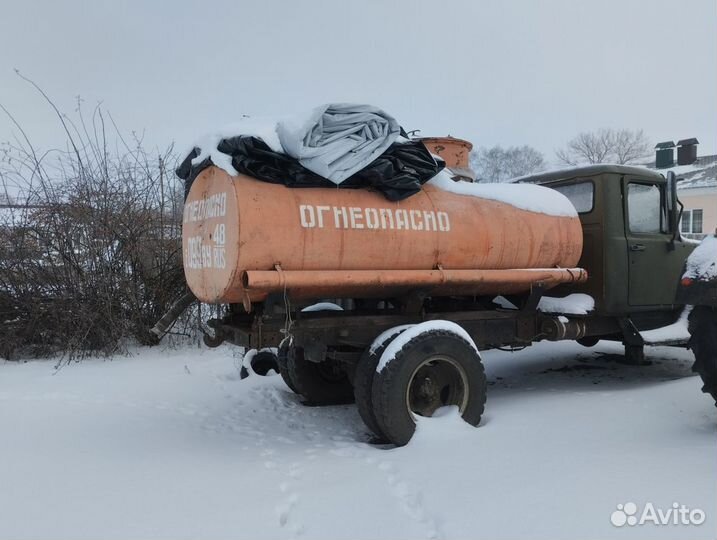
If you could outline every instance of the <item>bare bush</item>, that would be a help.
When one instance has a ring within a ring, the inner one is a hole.
[[[634,163],[650,154],[651,144],[642,130],[635,130],[623,129],[619,130],[609,129],[603,129],[593,132],[582,132],[568,142],[565,148],[556,151],[557,158],[564,163],[573,166],[584,163],[592,164],[605,163],[627,164]]]
[[[174,163],[171,147],[150,157],[139,138],[134,135],[129,144],[98,105],[88,122],[84,119],[80,102],[73,118],[63,115],[47,98],[66,134],[65,148],[42,152],[35,148],[17,121],[3,108],[21,135],[16,142],[3,144],[0,165],[0,187],[6,201],[0,221],[0,355],[9,358],[17,354],[47,355],[62,352],[71,358],[93,353],[112,354],[130,338],[147,345],[155,342],[148,329],[185,290],[181,257],[181,218],[184,189],[168,170]],[[116,146],[111,151],[105,122],[109,119]]]

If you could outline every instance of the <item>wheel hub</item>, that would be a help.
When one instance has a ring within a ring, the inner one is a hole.
[[[469,393],[468,388],[467,375],[459,364],[451,358],[443,356],[434,356],[425,360],[415,369],[408,386],[406,394],[406,402],[409,411],[420,416],[429,417],[433,415],[437,409],[446,406],[458,406],[462,414],[467,406]]]

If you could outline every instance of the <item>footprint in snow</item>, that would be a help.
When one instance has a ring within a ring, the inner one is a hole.
[[[441,536],[438,531],[438,527],[435,521],[428,513],[423,502],[423,494],[419,491],[411,487],[410,483],[402,479],[393,464],[387,461],[382,461],[377,466],[378,470],[382,472],[390,489],[390,493],[396,498],[407,516],[419,524],[425,532],[425,535],[428,540],[439,540]],[[371,463],[367,458],[366,462]]]

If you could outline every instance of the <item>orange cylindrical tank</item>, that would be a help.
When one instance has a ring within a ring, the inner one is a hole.
[[[535,274],[535,281],[542,280],[551,286],[570,280],[584,280],[584,274],[554,269],[575,267],[582,251],[582,230],[577,216],[555,216],[519,209],[507,203],[449,192],[427,183],[421,192],[399,202],[389,202],[381,194],[364,189],[294,188],[260,181],[243,175],[231,176],[219,168],[211,167],[203,171],[194,182],[185,204],[183,223],[183,250],[186,281],[194,294],[205,303],[227,303],[255,301],[281,286],[293,297],[300,293],[288,284],[294,284],[308,295],[328,293],[341,297],[343,279],[352,296],[378,296],[392,285],[403,290],[411,285],[411,277],[395,278],[395,272],[422,271],[410,275],[434,292],[449,291],[513,292],[530,289],[531,279],[522,273],[510,288],[505,279],[477,271],[496,270],[537,269],[554,270]],[[273,271],[286,274],[279,279],[266,279],[266,274],[251,274],[257,271]],[[372,271],[374,276],[362,274],[360,282],[350,271]],[[451,270],[474,270],[454,278]],[[468,282],[482,284],[471,289]],[[252,279],[263,286],[252,287]]]

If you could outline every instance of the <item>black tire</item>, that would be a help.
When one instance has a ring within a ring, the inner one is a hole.
[[[320,363],[310,362],[304,358],[303,349],[292,347],[287,355],[287,371],[288,377],[296,389],[297,393],[301,394],[306,400],[308,404],[316,405],[343,404],[353,402],[353,389],[347,375],[338,364],[331,360],[325,360]]]
[[[575,341],[582,346],[587,348],[591,348],[595,346],[600,340],[601,339],[597,336],[589,336],[579,339]]]
[[[259,351],[251,358],[250,363],[252,371],[257,375],[266,376],[271,369],[279,373],[278,359],[276,354],[269,351]],[[240,379],[245,379],[249,377],[250,371],[242,364],[240,371]]]
[[[294,393],[298,394],[300,393],[297,389],[290,375],[288,367],[288,356],[293,349],[293,348],[286,344],[279,347],[277,357],[277,364],[279,369],[279,373],[284,382]]]
[[[702,391],[711,395],[717,404],[717,309],[705,306],[697,306],[692,311],[689,318],[690,346],[695,355],[695,361],[691,371],[698,373],[702,379],[703,383]]]
[[[365,350],[358,362],[354,376],[354,396],[358,411],[365,424],[374,434],[380,440],[387,440],[386,436],[381,430],[376,419],[373,407],[372,388],[373,381],[378,363],[385,349],[404,329],[397,331],[384,341],[382,345],[372,352],[370,347]]]
[[[273,370],[279,374],[278,356],[270,351],[260,351],[255,354],[250,363],[253,370],[257,375],[266,376],[270,370]]]
[[[468,342],[454,333],[444,330],[427,330],[406,343],[391,362],[373,376],[372,395],[374,414],[379,427],[387,439],[398,446],[407,444],[415,432],[415,411],[423,408],[423,416],[431,416],[438,406],[459,405],[463,419],[474,427],[479,424],[485,406],[487,383],[480,356]],[[424,373],[425,387],[417,384]],[[441,389],[434,388],[436,378]]]

